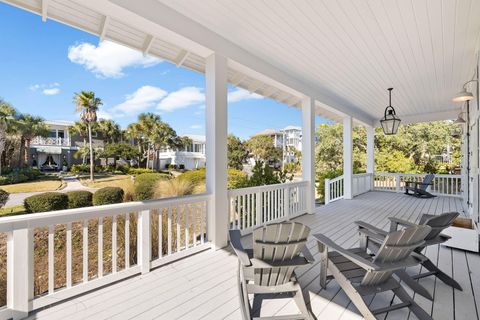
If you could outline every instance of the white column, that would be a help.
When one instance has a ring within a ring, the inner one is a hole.
[[[344,186],[344,199],[353,199],[353,192],[352,188],[353,182],[353,148],[352,129],[353,125],[351,116],[346,116],[343,120],[343,156],[344,164],[343,168]]]
[[[308,181],[308,185],[306,195],[306,204],[307,212],[313,214],[315,211],[315,138],[315,100],[312,98],[305,98],[302,102],[302,176],[304,181]]]
[[[206,59],[206,71],[205,75],[206,81],[206,187],[207,191],[212,197],[208,206],[207,227],[207,234],[209,239],[217,250],[227,245],[228,208],[227,189],[227,59],[217,54],[213,54]]]

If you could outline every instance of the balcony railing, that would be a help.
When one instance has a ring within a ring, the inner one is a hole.
[[[229,204],[229,214],[230,228],[240,229],[244,235],[257,227],[273,221],[284,221],[302,214],[306,213],[306,194],[307,182],[295,182],[293,183],[288,183],[246,188],[241,189],[229,190],[228,194]]]
[[[0,309],[0,319],[17,318],[25,316],[28,312],[69,298],[73,296],[140,273],[147,273],[152,268],[208,248],[207,237],[207,208],[210,195],[195,195],[140,202],[135,202],[41,213],[0,219],[0,235],[7,238],[6,263],[2,269],[7,269],[6,290],[6,308]],[[4,290],[0,290],[3,300],[5,300]],[[3,242],[0,247],[6,249]],[[6,256],[3,251],[0,256]]]
[[[31,141],[31,145],[48,146],[70,146],[70,139],[68,138],[64,138],[58,137],[60,138],[46,137],[48,138],[42,137],[36,137]]]
[[[352,191],[353,197],[371,190],[397,192],[405,192],[406,181],[413,181],[422,182],[426,174],[385,173],[379,172],[373,174],[369,173],[353,175],[353,180]],[[436,174],[431,186],[426,190],[435,195],[445,196],[462,197],[461,184],[461,175]],[[325,204],[344,198],[344,179],[342,175],[333,179],[325,179]]]

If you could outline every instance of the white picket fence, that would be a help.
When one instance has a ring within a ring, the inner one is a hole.
[[[306,213],[306,194],[307,182],[295,182],[247,188],[240,189],[229,190],[228,194],[229,208],[229,219],[230,223],[229,228],[240,229],[244,235],[257,227],[273,221],[284,221],[302,214]]]
[[[0,233],[7,234],[7,307],[0,310],[0,319],[17,318],[23,317],[26,313],[73,296],[140,273],[147,273],[152,268],[209,248],[207,241],[207,222],[206,215],[210,195],[195,195],[165,199],[100,206],[0,218]],[[48,285],[41,286],[39,277],[47,278]],[[37,269],[39,265],[45,265],[42,270]],[[59,253],[59,248],[65,249]]]
[[[352,192],[354,196],[373,190],[378,191],[405,192],[405,186],[407,181],[411,181],[422,182],[426,174],[383,173],[381,172],[375,172],[374,174],[370,173],[358,174],[353,175]],[[461,175],[436,174],[431,186],[426,190],[435,195],[445,196],[462,197],[462,190]],[[332,179],[325,179],[325,204],[344,198],[344,180],[343,175]]]

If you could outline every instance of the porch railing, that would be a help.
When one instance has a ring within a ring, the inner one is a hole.
[[[353,175],[352,192],[354,196],[373,190],[380,191],[401,192],[405,192],[405,186],[407,181],[413,181],[422,182],[426,174],[385,173],[379,172],[375,172],[374,174],[370,173],[358,174]],[[461,182],[461,175],[436,174],[431,186],[426,190],[435,195],[445,196],[462,197]],[[344,175],[331,179],[325,179],[325,204],[344,198]]]
[[[34,145],[47,146],[70,146],[70,139],[68,138],[64,138],[58,137],[60,138],[46,137],[48,138],[37,136],[32,139],[31,144],[31,145],[36,146]]]
[[[207,208],[210,195],[189,196],[58,211],[4,218],[0,219],[0,236],[7,237],[6,262],[6,298],[6,307],[0,310],[0,319],[17,318],[23,317],[28,312],[139,273],[147,273],[152,268],[208,248],[207,237]],[[5,251],[5,242],[0,247]]]
[[[302,214],[306,213],[306,194],[307,182],[295,182],[231,190],[228,191],[229,210],[229,227],[241,230],[243,234],[250,232],[256,227],[275,221],[284,221]]]
[[[374,190],[397,192],[404,192],[407,180],[408,181],[422,182],[426,174],[415,174],[391,173],[375,172],[374,185]],[[462,195],[462,190],[461,175],[439,174],[436,174],[431,186],[426,190],[435,195],[461,197]]]

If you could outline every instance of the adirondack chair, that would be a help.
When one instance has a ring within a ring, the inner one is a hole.
[[[239,259],[238,275],[239,287],[239,294],[243,320],[258,319],[293,319],[314,319],[307,307],[299,284],[294,271],[296,267],[309,264],[314,262],[313,257],[305,246],[310,230],[307,226],[294,222],[285,222],[268,225],[253,231],[253,249],[244,249],[240,240],[241,235],[239,230],[229,230],[230,243]],[[301,314],[294,315],[267,317],[254,317],[248,294],[259,295],[276,293],[294,293],[293,298]]]
[[[408,294],[400,284],[393,276],[394,272],[421,263],[423,258],[413,252],[414,249],[424,244],[424,239],[432,229],[428,226],[416,226],[386,234],[376,254],[369,254],[365,248],[359,247],[348,249],[343,248],[322,234],[315,234],[314,237],[318,242],[319,251],[321,256],[320,284],[322,288],[326,288],[327,279],[333,277],[338,283],[366,320],[377,319],[375,315],[407,307],[421,320],[428,320],[432,319]],[[400,303],[373,310],[369,308],[363,297],[368,295],[381,293],[391,291],[402,301]],[[327,276],[327,271],[331,272],[332,276]],[[373,233],[367,237],[377,235]]]
[[[425,190],[431,185],[432,185],[432,182],[435,176],[434,174],[429,174],[424,177],[424,178],[422,182],[409,181],[405,181],[405,194],[410,195],[412,195],[421,198],[431,198],[436,196]],[[413,194],[410,194],[409,191],[413,191]]]
[[[445,242],[451,238],[441,233],[443,230],[452,225],[453,221],[458,217],[459,212],[450,212],[439,215],[422,214],[418,225],[414,223],[394,217],[390,217],[390,232],[396,231],[401,227],[409,227],[425,225],[431,227],[431,231],[425,238],[425,242],[413,251],[422,257],[421,265],[429,271],[411,276],[404,270],[399,270],[395,272],[397,276],[409,286],[413,290],[417,293],[431,300],[433,299],[428,291],[415,280],[429,276],[434,275],[444,283],[457,289],[462,291],[460,284],[438,268],[435,264],[430,261],[422,252],[427,246],[440,244]],[[358,226],[361,239],[361,243],[364,248],[366,247],[373,252],[378,251],[380,243],[389,233],[364,222],[357,221],[355,222]],[[368,236],[374,233],[375,237]]]

